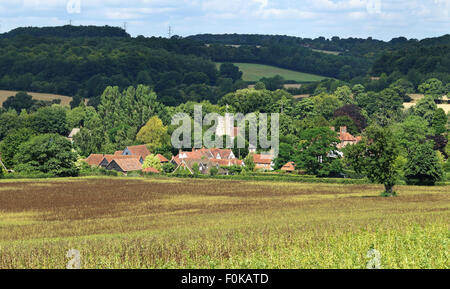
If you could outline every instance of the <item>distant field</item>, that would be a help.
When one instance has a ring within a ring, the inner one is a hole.
[[[115,178],[80,178],[47,180],[0,180],[0,269],[13,268],[64,268],[69,260],[65,253],[70,249],[80,250],[81,268],[253,268],[257,269],[276,268],[306,269],[311,268],[365,268],[369,260],[367,256],[369,249],[374,248],[381,252],[381,268],[450,268],[448,223],[450,215],[450,186],[422,187],[397,186],[399,196],[394,198],[378,197],[384,187],[376,185],[353,185],[211,180]]]
[[[421,94],[411,94],[409,95],[412,99],[412,101],[408,103],[403,103],[403,104],[406,110],[407,109],[416,105],[416,103],[425,95]],[[441,108],[447,113],[449,113],[450,111],[450,104],[439,104],[437,105],[440,109]],[[444,99],[448,100],[448,97],[444,97]]]
[[[28,94],[33,96],[33,99],[50,101],[54,99],[61,99],[61,105],[69,105],[72,99],[71,97],[67,96],[51,94],[42,93],[38,93],[28,92]],[[0,106],[2,105],[5,100],[10,96],[16,95],[17,91],[12,91],[0,90]]]
[[[300,82],[313,82],[320,81],[327,78],[322,76],[311,74],[299,72],[267,65],[256,64],[242,63],[233,63],[238,66],[243,73],[243,81],[258,81],[264,77],[272,77],[276,75],[280,75],[286,80],[290,80]],[[219,67],[220,63],[217,64]]]
[[[316,49],[312,49],[313,51],[323,53],[325,54],[338,55],[340,54],[340,52],[334,51],[322,50]]]

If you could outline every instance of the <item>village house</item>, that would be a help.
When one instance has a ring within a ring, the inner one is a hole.
[[[100,164],[103,160],[105,156],[104,154],[91,154],[85,161],[88,165],[93,166],[100,166]]]
[[[179,171],[181,169],[186,169],[192,174],[194,173],[191,167],[195,164],[198,164],[200,173],[205,174],[209,174],[211,168],[214,167],[218,168],[220,174],[228,174],[227,170],[223,167],[240,166],[244,166],[243,161],[236,158],[232,150],[230,149],[223,149],[213,148],[209,149],[203,148],[201,149],[195,149],[190,152],[184,152],[180,150],[178,156],[173,157],[171,162],[177,166],[175,172]]]
[[[120,172],[126,175],[130,172],[137,171],[141,171],[142,169],[142,165],[138,158],[120,158],[118,159],[114,159],[110,162],[106,168],[108,170],[116,170],[114,171]]]
[[[141,164],[145,163],[144,162],[144,159],[140,156],[128,155],[104,155],[104,157],[99,166],[106,168],[113,160],[124,159],[131,159],[133,158],[138,159]]]
[[[291,173],[295,171],[296,170],[295,163],[293,162],[289,162],[285,164],[281,169],[281,171],[288,173]]]
[[[146,157],[151,154],[146,145],[138,145],[134,146],[129,146],[125,148],[122,152],[122,155],[130,155],[139,156],[143,159],[145,160]],[[117,151],[116,153],[118,153]]]
[[[256,170],[269,171],[273,171],[274,169],[273,155],[259,154],[253,154],[253,160],[255,164],[255,168]]]
[[[341,126],[338,135],[340,142],[337,146],[338,149],[341,149],[347,146],[347,145],[351,145],[356,144],[361,141],[361,137],[355,137],[349,133],[347,131],[347,127],[345,126]],[[336,129],[333,127],[330,128],[334,131]]]

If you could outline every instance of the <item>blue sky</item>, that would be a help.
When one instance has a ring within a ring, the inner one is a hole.
[[[102,25],[121,26],[127,21],[127,30],[131,35],[160,36],[167,36],[170,25],[174,34],[184,36],[202,33],[236,33],[279,34],[314,38],[319,36],[330,37],[334,36],[345,37],[373,37],[378,39],[389,40],[394,37],[402,36],[421,39],[450,33],[450,0],[240,0],[92,0],[0,0],[0,32],[5,32],[20,26],[52,26],[68,24],[70,19],[76,25]]]

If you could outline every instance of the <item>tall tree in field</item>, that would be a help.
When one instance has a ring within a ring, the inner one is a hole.
[[[366,174],[370,181],[383,184],[385,188],[384,196],[392,196],[396,195],[393,189],[398,177],[398,169],[396,166],[396,162],[400,152],[398,143],[390,128],[384,128],[377,126],[372,126],[367,128],[363,136],[363,140],[359,143],[355,145],[347,146],[345,149],[345,157],[344,159],[348,166],[352,167],[356,172]]]
[[[141,129],[138,133],[136,139],[141,142],[146,144],[149,150],[153,152],[158,148],[162,147],[166,143],[168,139],[168,135],[167,133],[168,129],[157,116],[153,116]]]
[[[33,136],[36,135],[34,131],[28,128],[22,128],[20,129],[11,131],[0,143],[0,149],[1,155],[3,162],[8,168],[12,168],[15,164],[14,161],[14,157],[18,152],[19,146],[23,143],[27,141]]]

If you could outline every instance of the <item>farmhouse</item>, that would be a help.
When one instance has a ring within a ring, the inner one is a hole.
[[[100,164],[103,160],[105,156],[106,155],[100,154],[92,154],[84,161],[87,163],[91,166],[100,166]]]
[[[338,135],[340,142],[337,146],[338,149],[341,149],[347,146],[347,145],[351,145],[356,144],[360,141],[361,141],[361,137],[355,137],[349,133],[347,131],[347,127],[345,126],[341,126]],[[331,128],[334,132],[334,127],[332,127]]]
[[[289,162],[285,164],[281,169],[281,170],[285,172],[290,173],[294,172],[296,168],[295,167],[295,163],[293,162]]]
[[[167,158],[160,154],[155,155],[159,158],[161,164],[168,163],[169,163],[169,160]]]
[[[141,164],[143,164],[144,160],[143,158],[139,156],[129,155],[105,155],[103,159],[100,163],[100,166],[106,168],[113,160],[124,159],[138,159]]]
[[[272,171],[274,166],[273,160],[273,156],[272,155],[260,154],[253,154],[253,160],[255,164],[255,169],[257,170]]]
[[[127,147],[122,151],[122,155],[130,155],[139,156],[143,159],[145,160],[146,157],[151,154],[149,150],[147,149],[146,145],[139,145],[135,146],[131,146]],[[116,153],[118,153],[117,151]]]
[[[114,159],[110,162],[106,168],[108,170],[114,170],[118,172],[120,172],[126,175],[130,172],[135,171],[141,171],[142,169],[142,165],[138,158],[120,158],[118,159]]]
[[[203,149],[195,149],[190,152],[184,152],[180,150],[177,156],[173,157],[171,162],[177,166],[175,172],[176,172],[182,169],[187,170],[192,174],[194,173],[191,167],[195,164],[198,164],[200,173],[204,174],[208,174],[213,166],[220,170],[219,171],[220,174],[227,174],[228,172],[224,167],[238,166],[242,166],[244,165],[243,161],[236,158],[232,150],[228,149],[210,148],[212,149],[201,148]]]

